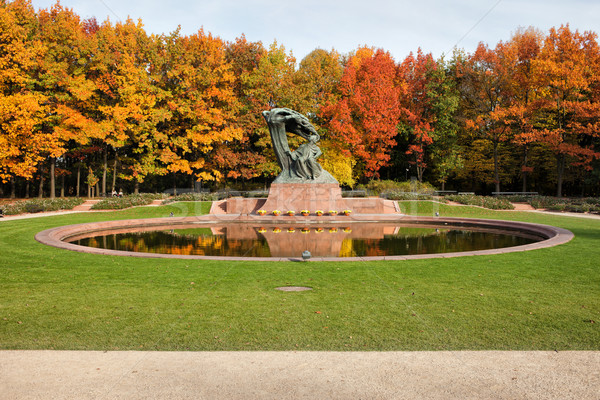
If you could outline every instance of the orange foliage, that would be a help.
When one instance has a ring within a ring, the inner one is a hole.
[[[390,149],[396,145],[397,126],[400,109],[399,97],[400,91],[395,83],[396,73],[396,66],[390,54],[380,49],[373,51],[362,47],[348,62],[338,88],[340,95],[339,100],[325,105],[320,112],[332,139],[345,151],[354,155],[363,171],[365,177],[378,177],[380,168],[387,165],[390,159]]]

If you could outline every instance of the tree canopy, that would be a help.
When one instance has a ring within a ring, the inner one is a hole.
[[[493,44],[481,43],[472,54],[460,49],[437,59],[421,48],[397,61],[385,49],[362,46],[348,54],[316,49],[299,62],[282,44],[252,42],[242,35],[230,43],[203,29],[189,36],[178,31],[160,35],[147,35],[141,21],[97,22],[94,18],[86,20],[58,3],[47,9],[34,10],[29,0],[1,1],[0,7],[0,190],[29,190],[30,183],[39,182],[42,194],[56,195],[55,177],[61,177],[63,193],[80,196],[83,175],[100,177],[86,183],[104,193],[117,189],[159,191],[175,186],[190,186],[199,181],[214,186],[267,184],[279,172],[261,111],[284,106],[306,115],[322,135],[323,165],[345,186],[380,178],[404,180],[410,176],[442,186],[472,191],[528,190],[558,194],[600,194],[600,50],[595,32],[580,32],[565,25],[542,32],[533,28],[519,29],[508,40]],[[299,146],[303,140],[290,137],[290,146]]]

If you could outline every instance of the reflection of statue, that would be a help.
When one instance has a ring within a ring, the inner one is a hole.
[[[322,168],[316,160],[322,153],[317,144],[320,138],[314,127],[305,116],[295,111],[285,108],[277,108],[270,111],[264,111],[263,115],[268,124],[275,153],[282,172],[273,183],[337,183],[336,179]],[[290,151],[286,131],[298,135],[308,140],[294,151]]]

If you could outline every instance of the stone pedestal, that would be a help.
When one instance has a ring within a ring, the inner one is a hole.
[[[378,198],[343,198],[338,184],[326,183],[321,184],[273,183],[270,188],[268,199],[233,198],[213,203],[210,214],[255,214],[261,209],[266,211],[270,215],[274,209],[284,213],[288,211],[295,211],[298,215],[301,210],[308,210],[314,215],[315,211],[320,210],[326,213],[331,210],[340,212],[347,209],[352,211],[353,215],[360,214],[389,214],[400,213],[397,202]]]
[[[325,212],[332,210],[340,211],[347,208],[347,202],[342,198],[341,189],[337,183],[311,184],[281,183],[273,183],[270,188],[268,197],[266,202],[261,208],[269,212],[273,210],[279,210],[284,213],[290,210],[297,212],[304,209],[308,210],[312,213],[317,210],[321,210]]]

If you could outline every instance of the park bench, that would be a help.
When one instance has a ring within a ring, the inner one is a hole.
[[[458,192],[458,195],[475,195],[475,193],[473,192]]]

